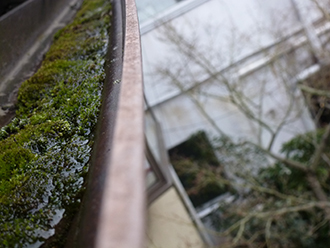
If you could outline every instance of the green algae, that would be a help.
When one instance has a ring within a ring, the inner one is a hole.
[[[104,76],[104,59],[107,48],[107,32],[109,25],[110,3],[106,0],[85,0],[74,21],[56,34],[52,45],[37,73],[23,83],[18,94],[16,116],[11,123],[0,129],[0,240],[3,247],[27,247],[33,244],[39,246],[54,233],[54,227],[58,222],[57,218],[67,219],[71,220],[80,202],[84,189],[84,179],[88,170],[88,164],[93,138],[93,131],[96,124],[100,103],[100,98]],[[43,247],[61,247],[66,242],[61,238],[44,245]],[[66,232],[70,225],[66,224],[62,234]]]

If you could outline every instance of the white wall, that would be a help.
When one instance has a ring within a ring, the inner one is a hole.
[[[218,130],[207,120],[206,115],[211,117],[218,127],[225,133],[238,139],[242,137],[249,139],[258,140],[257,135],[261,134],[260,142],[265,146],[269,143],[270,135],[264,130],[260,131],[256,124],[244,116],[239,109],[228,101],[218,100],[209,97],[201,96],[200,92],[212,94],[228,98],[228,93],[218,80],[208,79],[211,73],[216,73],[234,63],[243,59],[243,62],[231,67],[226,73],[230,80],[237,81],[240,85],[241,91],[262,107],[263,120],[274,128],[278,125],[286,110],[292,95],[288,95],[286,87],[295,74],[313,64],[307,45],[300,48],[300,53],[290,54],[296,66],[288,65],[282,57],[278,59],[277,68],[284,64],[286,81],[274,72],[274,68],[268,65],[248,75],[240,76],[238,72],[247,66],[245,58],[249,57],[249,61],[254,61],[268,56],[268,52],[252,55],[261,49],[272,45],[300,29],[301,25],[289,0],[211,0],[177,18],[142,35],[143,63],[144,71],[145,93],[148,101],[163,127],[166,144],[168,148],[172,147],[183,141],[193,133],[202,129],[213,135],[219,135]],[[273,150],[278,151],[282,143],[297,134],[313,129],[314,125],[305,106],[301,96],[297,90],[294,94],[295,100],[292,110],[288,116],[294,120],[284,126],[275,143]],[[185,83],[185,89],[205,80],[201,86],[197,87],[193,93],[206,112],[202,113],[189,94],[180,95],[180,90],[173,83],[173,79],[160,77],[156,68],[166,69],[173,73],[175,79]],[[302,9],[308,9],[308,19],[313,21],[321,17],[320,12],[313,6],[309,0],[299,0]],[[182,51],[189,45],[195,47],[200,56],[205,58],[210,69],[206,71],[206,66],[200,64],[200,58],[196,60],[196,54],[191,57],[182,55]],[[177,47],[178,42],[170,43],[167,36],[173,28],[188,42],[181,50]],[[267,93],[260,94],[264,86]],[[271,52],[277,52],[274,47]]]

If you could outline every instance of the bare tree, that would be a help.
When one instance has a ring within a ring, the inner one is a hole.
[[[298,220],[305,213],[309,213],[309,232],[307,236],[317,240],[319,230],[330,230],[330,210],[329,195],[330,189],[327,185],[330,179],[325,169],[330,165],[329,149],[330,123],[323,123],[323,131],[314,131],[309,134],[296,136],[300,133],[290,129],[292,125],[308,115],[308,108],[305,103],[305,98],[309,104],[309,108],[313,108],[310,100],[314,98],[319,107],[313,110],[313,114],[316,126],[320,126],[320,119],[325,110],[330,108],[330,92],[328,87],[319,87],[328,84],[327,76],[321,78],[319,73],[299,79],[299,73],[307,67],[295,51],[305,47],[312,60],[328,54],[323,44],[319,43],[316,54],[315,47],[306,45],[310,39],[310,34],[302,32],[276,40],[282,40],[244,60],[236,61],[238,44],[243,44],[250,39],[232,29],[232,36],[227,45],[226,49],[221,49],[212,38],[205,42],[205,36],[202,42],[197,35],[187,36],[171,23],[165,23],[160,36],[161,40],[171,47],[177,56],[155,67],[155,74],[183,94],[189,97],[199,112],[209,123],[221,138],[220,145],[214,144],[225,168],[231,166],[230,176],[226,178],[211,170],[208,180],[229,185],[242,192],[246,189],[244,199],[229,210],[222,210],[230,216],[222,216],[230,219],[233,223],[219,235],[231,237],[228,247],[292,247],[288,239],[281,244],[279,235],[285,233],[285,226],[293,223],[286,223],[287,215],[299,214]],[[247,135],[238,140],[231,137],[214,119],[203,99],[211,99],[233,105],[244,117],[244,122],[252,126],[256,131],[252,138]],[[277,187],[278,182],[268,183],[266,179],[258,179],[261,172],[269,175],[273,173],[279,178],[279,173],[284,173],[288,179],[290,174],[299,174],[305,183],[303,190],[295,188],[289,190]],[[290,138],[297,137],[283,146],[282,153],[274,145],[281,134],[291,131]],[[328,13],[318,0],[312,0],[327,19]],[[266,158],[260,162],[253,160],[256,151]],[[259,164],[256,172],[252,173],[251,164]],[[308,148],[295,147],[299,144],[309,144]],[[297,233],[297,228],[291,226],[286,228]],[[308,159],[299,153],[308,154]],[[226,50],[226,56],[220,52]],[[271,169],[264,168],[272,164]],[[228,147],[224,144],[235,144]],[[321,66],[328,66],[322,62]],[[314,81],[319,80],[319,85]],[[318,215],[320,209],[322,214]]]

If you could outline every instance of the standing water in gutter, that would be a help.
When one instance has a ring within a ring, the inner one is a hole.
[[[54,38],[54,42],[36,74],[23,83],[18,93],[16,116],[10,124],[0,129],[0,239],[3,247],[63,247],[66,241],[66,237],[72,221],[77,212],[86,186],[84,180],[88,171],[88,166],[93,139],[93,131],[95,127],[99,110],[102,86],[104,79],[104,65],[108,42],[108,31],[110,20],[110,5],[108,0],[85,0],[73,23],[58,32]]]

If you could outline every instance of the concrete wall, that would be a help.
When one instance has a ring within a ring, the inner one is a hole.
[[[216,126],[228,135],[237,139],[242,138],[257,142],[266,147],[271,138],[268,132],[246,116],[234,105],[230,101],[228,92],[219,80],[212,79],[211,75],[224,71],[227,77],[255,104],[262,107],[260,113],[264,121],[276,130],[285,115],[291,100],[293,100],[292,108],[287,116],[288,120],[277,137],[273,146],[273,151],[278,152],[282,143],[299,134],[315,128],[299,90],[294,91],[294,79],[300,72],[313,65],[313,60],[300,23],[290,0],[272,0],[268,1],[256,0],[241,1],[237,0],[210,0],[190,11],[142,35],[144,78],[146,97],[154,112],[162,124],[167,147],[171,148],[188,138],[193,132],[203,129],[213,136],[220,136]],[[299,7],[309,11],[305,18],[312,22],[321,18],[321,12],[308,0],[302,0]],[[274,65],[266,62],[270,54],[278,52],[281,48],[276,44],[281,44],[285,47],[289,47],[305,39],[303,44],[277,58]],[[194,86],[194,91],[190,91],[201,105],[205,113],[196,104],[190,94],[184,93],[173,83],[177,80],[184,83],[184,90]],[[191,45],[198,52],[191,56],[182,56],[182,50]],[[203,66],[203,61],[199,64],[195,61],[196,55],[208,62],[209,73]],[[167,70],[173,74],[173,78],[162,76],[157,69]],[[176,41],[169,36],[172,28],[180,36]],[[177,45],[183,40],[188,41],[180,49]],[[246,74],[246,71],[255,66],[255,70]],[[213,120],[213,124],[207,119],[206,114]],[[217,99],[205,95],[218,95]]]
[[[279,41],[289,34],[294,32],[299,29],[301,25],[289,0],[272,0],[268,1],[256,0],[249,0],[245,1],[237,0],[211,0],[196,8],[174,19],[169,23],[176,28],[185,39],[194,41],[193,45],[198,46],[205,51],[205,58],[212,58],[212,64],[220,70],[262,49]],[[166,25],[162,25],[147,33],[142,35],[143,61],[145,88],[147,97],[151,105],[161,102],[179,91],[173,87],[169,87],[168,82],[161,83],[155,78],[154,69],[156,65],[159,65],[170,62],[168,58],[173,57],[177,64],[181,61],[180,56],[170,43],[165,40],[165,34],[168,33]],[[312,20],[319,19],[321,15],[317,8],[310,8],[311,4],[309,0],[301,0],[304,9],[309,9],[309,14],[305,17]],[[198,75],[201,79],[203,75],[199,73]],[[162,21],[155,19],[156,23]],[[143,29],[144,23],[140,23]]]
[[[1,15],[12,9],[18,5],[22,3],[27,0],[4,0],[0,1],[0,15]]]
[[[27,50],[46,29],[48,26],[57,16],[72,0],[29,0],[11,11],[0,17],[0,79],[2,79],[24,54]]]

